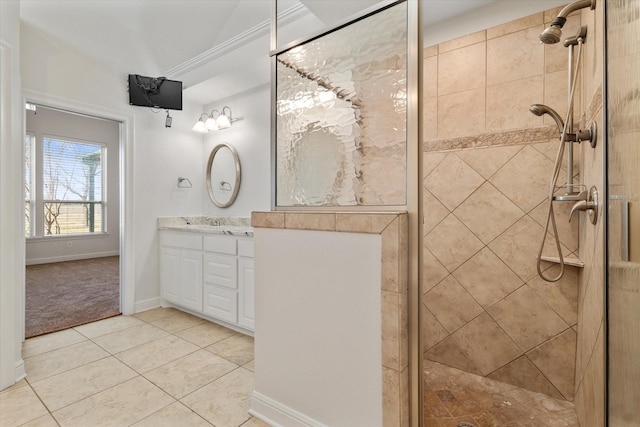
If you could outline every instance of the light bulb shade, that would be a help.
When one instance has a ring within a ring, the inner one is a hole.
[[[200,120],[198,120],[198,122],[193,126],[192,130],[199,133],[208,133],[208,130],[206,126],[204,121]]]
[[[231,127],[231,123],[228,117],[224,114],[220,114],[216,121],[218,129],[223,129]]]
[[[204,124],[207,130],[218,130],[219,127],[216,121],[217,120],[212,117],[208,117],[205,123]]]

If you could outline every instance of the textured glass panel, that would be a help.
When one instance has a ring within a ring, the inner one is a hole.
[[[405,205],[406,199],[406,4],[402,3],[315,40],[299,46],[277,56],[277,71],[276,205],[283,207],[300,206]]]
[[[607,2],[608,100],[608,175],[609,185],[608,240],[608,314],[609,377],[608,381],[609,423],[613,426],[636,426],[640,416],[640,214],[640,78],[640,2],[636,0],[613,0]]]

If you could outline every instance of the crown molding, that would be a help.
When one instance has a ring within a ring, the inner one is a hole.
[[[230,39],[166,71],[163,75],[174,78],[187,73],[225,55],[230,52],[243,46],[264,36],[269,36],[271,29],[271,20],[266,20]],[[278,22],[280,26],[289,24],[309,14],[309,10],[301,3],[287,9],[278,15]]]

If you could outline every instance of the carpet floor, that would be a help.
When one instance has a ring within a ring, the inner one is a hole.
[[[28,338],[69,328],[120,314],[119,305],[119,256],[109,257],[26,266],[26,313],[25,320],[26,338]]]

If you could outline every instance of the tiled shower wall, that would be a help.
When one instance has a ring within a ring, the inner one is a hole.
[[[536,258],[546,216],[546,201],[558,143],[558,128],[549,117],[537,117],[528,111],[530,104],[545,103],[564,117],[567,109],[567,49],[560,45],[541,45],[538,36],[560,9],[554,9],[427,48],[424,52],[424,193],[423,326],[425,358],[555,397],[573,401],[578,311],[578,268],[567,267],[564,278],[557,283],[546,283],[536,273]],[[569,203],[554,203],[564,256],[578,257],[578,220],[568,224]],[[562,31],[567,36],[576,34],[580,25],[580,14],[573,14]],[[582,92],[577,89],[574,118],[581,118]],[[548,275],[554,275],[558,266],[543,262]],[[546,254],[554,255],[547,237]]]
[[[580,224],[580,257],[586,265],[579,275],[578,330],[575,388],[575,407],[581,427],[597,427],[604,426],[605,388],[605,339],[604,309],[605,283],[604,279],[605,269],[604,249],[605,245],[605,224],[604,217],[601,212],[598,222],[594,225],[582,218]],[[605,189],[604,171],[605,135],[603,108],[604,18],[604,1],[599,1],[594,12],[588,9],[581,11],[581,20],[589,29],[585,51],[582,73],[583,79],[582,95],[583,103],[581,121],[583,127],[595,120],[600,132],[597,146],[593,149],[588,144],[581,147],[581,172],[583,182],[589,186],[595,185],[602,195]],[[602,205],[605,210],[608,202],[602,200]]]

